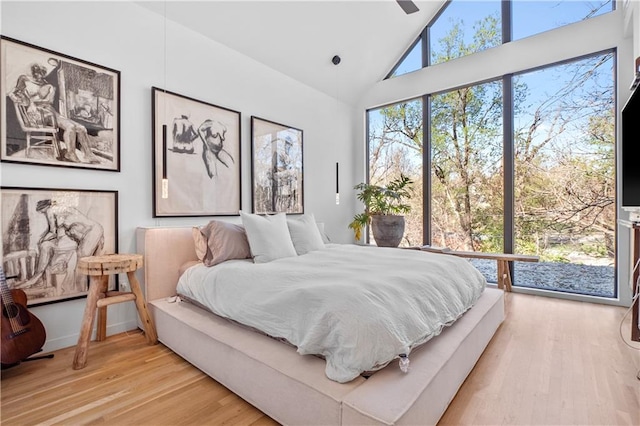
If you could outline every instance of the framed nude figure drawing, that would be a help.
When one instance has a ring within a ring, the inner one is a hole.
[[[241,207],[241,152],[240,148],[241,134],[241,113],[232,110],[154,87],[152,91],[153,167],[153,217],[174,216],[197,216],[238,215]]]
[[[29,306],[51,303],[87,296],[89,280],[87,276],[77,273],[76,268],[78,260],[83,257],[113,253],[117,251],[117,191],[106,191],[30,188],[2,187],[0,191],[2,242],[2,265],[7,277],[9,289],[17,288],[26,292]],[[110,276],[109,289],[117,289],[117,283],[114,276]]]

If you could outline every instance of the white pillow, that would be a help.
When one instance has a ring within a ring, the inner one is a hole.
[[[324,243],[313,214],[305,214],[296,219],[290,218],[287,219],[287,224],[293,244],[298,255],[301,255],[306,253],[324,248]]]
[[[329,237],[325,231],[325,224],[322,222],[317,222],[317,226],[322,238],[323,242],[326,244],[330,243],[331,242]]]
[[[285,213],[281,213],[274,215],[267,215],[263,216],[241,212],[240,213],[253,258],[255,263],[266,263],[280,258],[296,256],[296,252],[288,230]]]

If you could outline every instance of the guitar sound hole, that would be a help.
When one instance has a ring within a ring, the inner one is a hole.
[[[3,315],[8,318],[13,318],[17,316],[19,312],[19,307],[15,304],[9,304],[4,306],[3,311]]]

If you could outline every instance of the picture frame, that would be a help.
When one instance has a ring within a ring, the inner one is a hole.
[[[0,138],[0,161],[18,163],[81,168],[120,172],[120,75],[119,71],[4,36],[0,36]]]
[[[303,130],[261,118],[252,116],[251,123],[252,203],[253,212],[257,214],[283,213],[294,214],[304,214],[303,146]]]
[[[241,113],[233,110],[152,86],[153,184],[153,217],[212,216],[238,216],[241,208]]]
[[[116,253],[118,248],[118,191],[101,190],[0,187],[0,219],[2,228],[2,265],[10,289],[20,289],[26,292],[28,306],[36,306],[86,297],[89,283],[89,277],[78,273],[75,269],[79,259],[88,256]],[[117,276],[110,275],[108,286],[110,290],[118,290]]]

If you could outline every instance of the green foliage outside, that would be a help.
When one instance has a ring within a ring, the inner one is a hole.
[[[565,262],[580,256],[611,259],[614,253],[615,217],[615,114],[614,84],[611,77],[613,56],[609,53],[544,69],[540,74],[528,73],[513,78],[514,124],[513,144],[515,173],[513,182],[515,243],[517,253],[539,255],[542,261]],[[430,204],[431,244],[462,250],[502,252],[504,228],[503,113],[502,79],[431,96],[430,139],[431,173]],[[419,98],[380,109],[381,124],[370,132],[370,184],[381,185],[400,175],[406,175],[417,183],[411,203],[414,208],[408,218],[404,245],[422,244],[423,197],[422,174],[423,140],[422,103]],[[442,41],[431,62],[436,63],[477,51],[479,46],[494,46],[501,43],[497,17],[487,17],[474,25],[475,36],[472,43],[465,46],[461,23],[453,23],[449,34]],[[539,96],[540,86],[529,87],[537,81],[557,81],[564,83],[552,85],[554,92]]]

